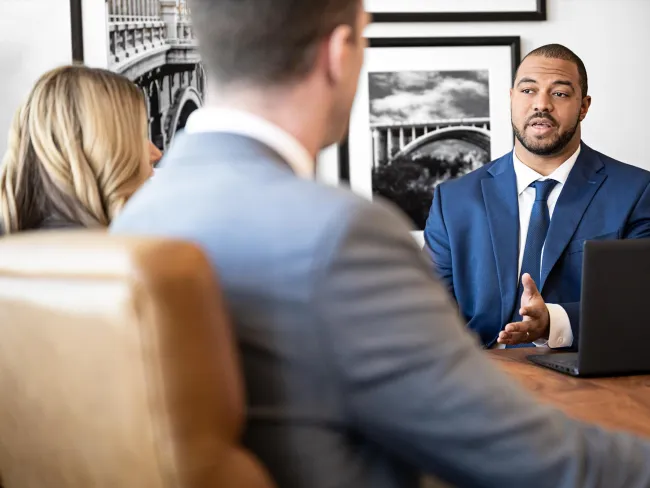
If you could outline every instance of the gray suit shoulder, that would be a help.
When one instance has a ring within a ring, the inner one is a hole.
[[[357,194],[346,188],[337,187],[303,180],[302,185],[309,185],[310,198],[302,200],[302,208],[306,214],[326,214],[325,220],[332,224],[327,226],[321,225],[322,232],[331,232],[333,226],[343,231],[351,231],[353,227],[360,226],[364,228],[375,227],[379,233],[400,235],[410,239],[409,233],[413,229],[406,215],[392,202],[382,197],[374,196],[372,200]]]

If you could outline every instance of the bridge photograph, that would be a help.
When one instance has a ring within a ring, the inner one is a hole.
[[[410,71],[369,73],[370,136],[372,147],[372,194],[381,195],[397,204],[413,221],[418,230],[424,229],[435,187],[442,182],[466,174],[491,160],[491,135],[488,72],[480,70],[462,71]]]
[[[206,81],[191,23],[190,13],[185,0],[106,0],[106,15],[108,38],[108,68],[126,76],[137,84],[144,93],[148,109],[150,138],[162,152],[168,148],[176,133],[184,127],[189,115],[203,104]]]

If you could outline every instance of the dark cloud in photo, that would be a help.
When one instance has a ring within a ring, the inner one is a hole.
[[[372,193],[393,201],[409,216],[417,230],[422,230],[426,223],[435,187],[443,181],[459,177],[478,168],[489,161],[489,74],[487,70],[469,70],[465,71],[414,71],[369,73],[370,139],[373,146]],[[451,127],[459,126],[458,131],[445,131],[448,136],[436,137],[436,121],[484,118],[477,128],[470,123],[452,123]]]
[[[370,124],[481,117],[489,117],[489,83],[487,70],[469,70],[467,71],[414,71],[369,73]]]

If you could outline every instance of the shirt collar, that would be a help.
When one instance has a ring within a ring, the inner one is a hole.
[[[570,172],[575,164],[580,152],[580,145],[577,150],[563,163],[552,173],[546,177],[543,176],[531,168],[522,163],[517,156],[513,149],[513,164],[516,177],[518,195],[520,195],[535,181],[540,180],[553,179],[558,182],[558,187],[562,187],[568,178]]]
[[[239,110],[208,107],[203,107],[193,112],[189,117],[184,129],[187,133],[210,132],[226,132],[250,137],[266,145],[281,156],[298,176],[307,179],[313,179],[315,171],[315,162],[306,149],[296,138],[276,125],[254,114]]]

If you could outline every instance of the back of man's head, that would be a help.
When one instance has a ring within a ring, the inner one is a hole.
[[[193,26],[196,30],[202,58],[210,77],[219,85],[243,84],[257,86],[277,85],[297,80],[309,73],[313,67],[316,58],[319,41],[329,34],[339,25],[355,26],[360,0],[190,0]]]
[[[525,59],[531,56],[539,56],[552,59],[559,59],[571,62],[576,65],[579,77],[579,81],[582,93],[582,97],[586,97],[588,94],[588,78],[586,68],[582,60],[572,51],[568,48],[560,44],[548,44],[539,47],[527,54],[524,58]]]

